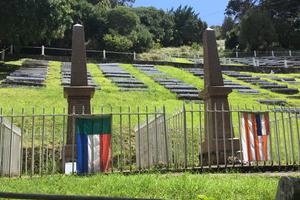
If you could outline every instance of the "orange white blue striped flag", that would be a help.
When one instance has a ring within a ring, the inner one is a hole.
[[[269,115],[267,112],[261,113],[252,113],[246,112],[242,114],[242,142],[243,160],[244,162],[257,161],[264,161],[271,160],[271,139],[270,132]]]

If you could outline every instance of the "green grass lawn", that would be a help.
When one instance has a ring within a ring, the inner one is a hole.
[[[258,199],[265,200],[273,200],[276,194],[279,177],[267,175],[237,174],[193,174],[185,173],[183,174],[156,174],[124,175],[115,174],[107,175],[98,175],[85,177],[71,176],[64,176],[60,175],[35,178],[28,178],[14,179],[0,178],[0,191],[10,192],[29,193],[63,194],[72,195],[93,195],[119,197],[154,198],[166,199],[199,200],[209,199],[224,200],[229,199],[240,200],[254,200]]]

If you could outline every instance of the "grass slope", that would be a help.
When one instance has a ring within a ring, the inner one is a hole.
[[[201,175],[185,173],[186,174],[150,174],[134,175],[128,176],[115,174],[107,175],[99,175],[86,177],[68,176],[50,176],[38,178],[32,178],[12,179],[0,178],[0,191],[11,192],[41,193],[52,194],[83,195],[94,195],[120,197],[153,198],[168,199],[181,199],[185,200],[194,199],[218,199],[222,200],[231,199],[240,200],[238,199],[248,200],[259,199],[266,200],[275,198],[279,177],[272,176],[254,175],[226,174],[207,174]]]

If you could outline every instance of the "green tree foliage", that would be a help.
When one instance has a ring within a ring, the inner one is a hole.
[[[117,35],[106,34],[103,39],[106,47],[106,49],[116,51],[126,52],[132,49],[133,45],[132,41],[126,37],[125,36]]]
[[[293,49],[300,49],[300,4],[299,0],[284,0],[286,1],[278,0],[265,0],[264,2],[263,0],[261,7],[270,11],[272,18],[272,20],[275,26],[276,32],[278,35],[278,40],[281,47]]]
[[[139,23],[140,23],[139,18],[130,8],[124,7],[118,7],[107,12],[107,25],[109,28],[109,32],[112,33],[117,33],[122,35],[126,35],[130,34],[132,30],[136,28]]]
[[[32,0],[21,1],[17,0],[2,0],[0,3],[0,22],[1,26],[0,33],[0,43],[3,45],[7,45],[11,43],[25,45],[30,43],[35,44],[41,41],[49,42],[53,39],[62,38],[66,29],[71,26],[72,20],[71,16],[72,12],[70,0],[61,1],[59,0],[38,0],[40,1]]]
[[[174,20],[173,20],[172,16],[162,10],[159,10],[153,7],[141,7],[134,10],[137,14],[139,17],[141,22],[150,32],[153,36],[154,40],[156,43],[160,43],[164,46],[166,46],[170,45],[173,39]]]
[[[264,50],[269,48],[272,47],[272,43],[276,41],[277,37],[274,26],[269,13],[266,11],[258,8],[256,9],[252,9],[242,18],[240,28],[240,43],[245,46],[248,50]]]
[[[243,24],[245,30],[247,22],[252,23],[254,19],[260,24],[254,26],[257,28],[263,28],[259,26],[263,23],[271,22],[267,27],[264,27],[265,30],[257,29],[256,37],[259,37],[259,40],[248,40],[248,45],[244,45],[245,43],[239,45],[241,49],[252,46],[250,48],[258,47],[257,41],[263,42],[260,46],[260,48],[265,48],[270,47],[270,43],[276,44],[276,48],[300,49],[300,4],[299,0],[230,0],[227,5],[226,12],[227,16],[232,17],[236,23],[233,29],[237,29],[236,33],[238,36],[240,41],[243,42],[245,41],[245,34],[241,29]],[[265,12],[263,13],[258,13],[257,11],[258,16],[252,15],[251,18],[253,19],[249,19],[249,15],[259,9]],[[267,33],[267,28],[271,28],[273,35],[271,32]],[[261,18],[263,14],[267,17],[264,19]],[[263,22],[260,21],[259,18],[263,20]],[[248,35],[253,34],[249,32]],[[268,34],[270,38],[266,38],[267,37]],[[244,34],[244,35],[240,35],[239,33]]]
[[[180,6],[175,10],[171,10],[171,14],[173,15],[174,19],[175,26],[174,31],[174,36],[173,45],[175,46],[190,45],[195,42],[199,44],[202,40],[203,30],[207,27],[206,23],[202,22],[198,15],[199,14],[196,14],[192,7],[188,6],[184,6],[184,7]]]

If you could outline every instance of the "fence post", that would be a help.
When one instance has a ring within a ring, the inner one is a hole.
[[[185,105],[183,103],[183,123],[184,139],[184,165],[185,169],[187,168],[188,164],[188,155],[187,144],[188,146],[187,141],[188,143],[187,138],[187,126],[186,111]]]
[[[5,59],[5,49],[3,49],[2,52],[1,56],[1,60],[4,61]]]
[[[257,57],[257,53],[254,49],[254,57]]]
[[[275,57],[274,52],[272,49],[272,57]]]
[[[133,52],[133,60],[136,60],[136,52]]]
[[[165,135],[164,133],[165,145],[166,156],[167,166],[167,170],[169,167],[169,156],[168,141],[167,129],[166,122],[166,110],[164,105],[163,108],[163,113],[164,127],[164,131]]]
[[[290,49],[289,51],[289,55],[291,58],[292,54],[292,51]]]
[[[284,67],[287,68],[288,67],[286,58],[284,61]]]
[[[13,54],[13,45],[11,43],[10,48],[10,54]]]
[[[106,57],[106,50],[103,50],[103,58],[105,61]]]
[[[256,66],[256,60],[253,56],[253,66]]]
[[[45,47],[46,46],[42,45],[41,50],[41,55],[44,56],[45,56]]]
[[[239,56],[239,54],[237,50],[235,53],[236,54],[236,58],[240,57]]]

